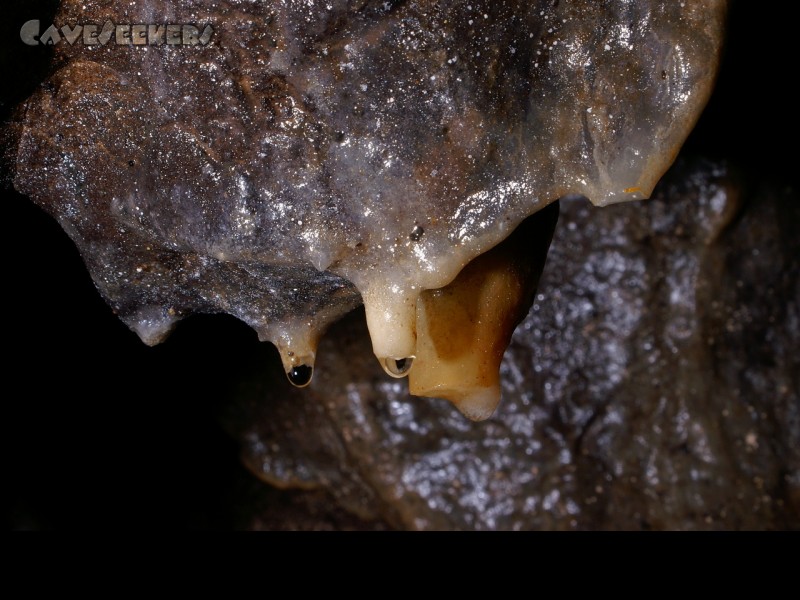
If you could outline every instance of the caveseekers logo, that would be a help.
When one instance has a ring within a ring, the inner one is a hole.
[[[26,45],[56,45],[63,42],[73,46],[77,43],[89,46],[104,46],[110,42],[119,45],[142,46],[208,46],[215,32],[210,24],[201,29],[193,24],[115,24],[108,20],[101,26],[91,23],[77,24],[73,27],[66,25],[59,28],[52,24],[42,32],[40,20],[32,20],[24,23],[20,31],[20,38]]]

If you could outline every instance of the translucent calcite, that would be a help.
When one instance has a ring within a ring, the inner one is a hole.
[[[215,32],[207,46],[57,44],[55,72],[23,106],[12,126],[14,185],[57,218],[79,248],[99,290],[120,317],[149,345],[162,341],[179,319],[193,313],[229,313],[243,320],[280,349],[286,371],[314,364],[317,342],[328,325],[363,301],[375,354],[381,362],[410,360],[416,353],[417,302],[422,292],[449,284],[469,261],[503,240],[524,219],[560,197],[579,193],[598,205],[646,197],[673,159],[708,98],[717,66],[725,8],[723,0],[653,1],[387,1],[267,2],[209,0],[117,2],[84,0],[63,2],[55,23],[192,23]]]

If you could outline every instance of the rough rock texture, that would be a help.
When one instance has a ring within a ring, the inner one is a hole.
[[[64,0],[55,24],[195,23],[216,28],[208,46],[91,46],[61,41],[56,49],[60,68],[26,104],[15,127],[14,186],[56,217],[78,246],[98,288],[120,317],[148,343],[159,343],[181,317],[193,313],[225,312],[241,319],[285,352],[312,353],[320,332],[364,298],[377,355],[398,358],[412,355],[415,301],[421,290],[445,286],[470,259],[504,238],[526,216],[567,193],[580,193],[601,204],[646,196],[672,160],[709,96],[718,59],[725,5],[722,0],[671,3],[645,1],[583,2],[396,1],[264,2],[206,0],[125,2]],[[415,240],[409,236],[420,225],[425,235]]]
[[[720,529],[800,527],[800,281],[799,211],[796,193],[774,188],[745,189],[723,164],[702,162],[675,168],[650,201],[595,210],[583,199],[562,200],[560,221],[534,308],[517,331],[503,363],[504,400],[494,418],[482,424],[469,423],[445,402],[408,397],[405,383],[388,381],[370,358],[368,335],[358,314],[335,326],[322,345],[318,380],[304,393],[289,389],[278,370],[269,378],[259,372],[241,386],[239,408],[229,414],[230,429],[243,441],[245,463],[260,477],[281,488],[316,491],[292,497],[319,526],[354,526],[332,512],[325,518],[323,497],[363,520],[362,527],[383,526],[418,529],[537,529],[642,528]],[[294,527],[296,516],[282,523],[267,511],[255,517],[249,526]]]
[[[271,348],[251,346],[232,322],[188,322],[176,341],[146,350],[105,312],[82,271],[62,260],[71,252],[54,228],[21,209],[5,220],[9,279],[7,338],[13,350],[8,378],[26,393],[7,398],[6,439],[11,440],[10,500],[22,516],[11,519],[15,526],[176,526],[231,526],[209,515],[238,506],[246,513],[239,528],[640,528],[800,528],[798,249],[798,193],[774,186],[742,187],[717,163],[677,170],[653,202],[594,211],[584,202],[564,201],[561,224],[537,305],[516,336],[504,366],[506,401],[495,419],[482,425],[469,424],[445,403],[408,398],[404,383],[388,381],[372,361],[362,317],[357,313],[333,329],[321,350],[323,372],[305,393],[289,389]],[[226,311],[257,323],[272,306],[263,299],[270,277],[298,273],[305,284],[317,270],[293,263],[290,269],[240,269],[214,258],[141,250],[159,269],[143,269],[140,253],[107,245],[106,232],[78,222],[69,232],[77,240],[105,298],[122,289],[114,307],[135,317],[137,305],[157,305],[151,330],[147,319],[135,320],[145,338],[188,308],[202,312]],[[66,100],[66,105],[39,105],[39,118],[57,121],[79,111],[71,130],[36,121],[48,172],[30,170],[26,186],[55,214],[58,201],[82,214],[92,206],[66,201],[87,189],[127,192],[139,177],[156,177],[123,152],[134,148],[84,119],[108,108],[100,102],[69,109],[81,96],[58,76],[35,97]],[[769,51],[792,39],[771,16],[742,3],[739,53],[750,58],[720,102],[731,109],[717,135],[722,153],[735,152],[766,172],[777,162],[795,169],[783,137],[792,95],[763,93],[786,74],[763,52],[752,52],[752,31],[761,27],[775,33]],[[287,492],[245,482],[245,491],[229,497],[232,468],[218,457],[236,452],[204,419],[204,412],[246,363],[253,368],[225,422],[241,443],[250,469]],[[187,134],[177,125],[149,136],[133,127],[129,135],[165,152],[148,155],[166,187],[196,181],[170,165]],[[138,92],[119,98],[120,88],[90,75],[95,68],[82,50],[58,48],[79,59],[82,80],[125,109],[147,113],[149,69],[134,81]],[[187,81],[178,76],[162,85],[168,107],[179,107]],[[247,97],[237,77],[227,77],[218,87],[237,92],[227,98],[246,112]],[[233,199],[240,173],[250,178],[248,159],[221,175]],[[289,305],[305,313],[307,295],[289,279]],[[225,130],[225,122],[190,117],[192,128]],[[227,11],[258,9],[259,3],[217,2]],[[293,114],[267,102],[264,108],[279,123]],[[358,301],[347,284],[338,312]],[[121,58],[108,49],[90,55],[113,63]],[[126,273],[106,272],[114,259],[130,266]],[[112,142],[106,154],[90,146],[99,139]],[[254,137],[246,118],[230,123]],[[333,276],[321,282],[334,291],[343,280]],[[351,3],[372,16],[377,4]],[[87,1],[70,6],[107,7],[112,3]],[[30,365],[42,365],[42,377],[29,378]],[[187,279],[159,283],[183,269]],[[64,150],[65,133],[81,142]],[[88,246],[106,259],[91,262]],[[230,152],[237,158],[249,151],[236,145]],[[243,307],[266,303],[249,316]],[[242,291],[240,297],[225,296],[232,286]],[[81,180],[80,164],[94,179]],[[207,285],[190,281],[195,272]],[[239,53],[245,65],[253,54]]]

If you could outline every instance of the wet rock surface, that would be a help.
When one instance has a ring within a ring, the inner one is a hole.
[[[600,205],[646,196],[672,160],[708,99],[717,67],[726,2],[663,3],[647,1],[602,3],[428,1],[300,3],[192,0],[176,3],[153,0],[138,3],[62,0],[54,24],[65,37],[64,24],[95,24],[107,43],[59,42],[55,49],[57,70],[22,107],[12,129],[11,160],[14,186],[58,219],[80,250],[97,287],[119,316],[149,345],[163,341],[180,319],[195,313],[230,313],[280,348],[288,372],[296,355],[312,357],[318,338],[331,323],[363,301],[378,359],[404,359],[414,354],[416,301],[422,291],[447,285],[471,259],[504,239],[522,219],[567,193],[581,193]],[[180,45],[148,32],[147,43],[131,45],[126,24],[163,22],[213,28],[209,44]]]
[[[8,341],[15,351],[8,368],[9,383],[22,392],[6,400],[6,435],[14,454],[9,465],[9,523],[13,528],[116,527],[121,521],[141,527],[284,529],[505,528],[621,528],[776,529],[800,527],[798,392],[798,197],[793,189],[740,178],[717,162],[681,163],[652,201],[597,210],[580,200],[562,201],[560,223],[534,309],[516,333],[503,367],[504,399],[496,416],[481,425],[468,422],[445,402],[408,397],[404,382],[388,381],[373,360],[362,317],[354,313],[332,329],[321,347],[324,368],[308,390],[289,388],[272,345],[258,343],[250,329],[234,320],[205,318],[183,324],[168,343],[148,349],[104,306],[68,237],[24,198],[10,198],[16,225],[30,227],[23,260],[10,264],[7,275],[24,284],[18,295],[4,298],[7,311],[36,318],[8,323]],[[42,365],[48,377],[30,379],[30,365]],[[239,454],[248,468],[269,486],[240,467]]]
[[[794,232],[800,223],[796,196],[782,189],[747,189],[720,163],[679,164],[649,202],[597,210],[581,199],[562,200],[559,226],[532,312],[517,331],[502,365],[504,402],[488,423],[471,424],[443,401],[410,398],[403,382],[388,382],[370,359],[368,338],[358,314],[337,325],[319,349],[325,360],[311,389],[299,393],[284,386],[280,372],[242,384],[238,409],[227,420],[242,444],[245,462],[259,477],[281,488],[323,491],[339,506],[368,523],[415,529],[651,529],[778,528],[799,527],[800,401],[798,394],[799,245]]]
[[[18,392],[4,396],[4,437],[7,441],[7,522],[11,528],[97,528],[142,527],[330,529],[541,527],[566,528],[799,528],[798,421],[798,223],[794,157],[784,149],[786,126],[795,107],[793,95],[765,93],[786,75],[781,57],[794,57],[789,24],[734,0],[734,28],[718,95],[689,143],[689,151],[733,157],[739,168],[728,171],[719,163],[692,163],[670,178],[669,188],[687,188],[687,196],[660,193],[659,208],[643,204],[592,211],[581,202],[563,203],[560,230],[536,308],[517,333],[504,368],[506,398],[496,419],[482,425],[468,424],[445,403],[408,398],[403,387],[376,372],[361,318],[351,317],[331,331],[321,352],[332,367],[354,374],[351,382],[329,369],[330,399],[318,383],[302,394],[288,389],[274,350],[233,319],[202,317],[185,322],[165,345],[146,349],[101,300],[74,245],[55,222],[18,193],[5,192],[4,228],[6,341],[13,352],[5,370],[9,387]],[[3,40],[5,80],[18,82],[26,60],[16,46],[19,22],[47,16],[33,12],[16,21]],[[752,30],[770,30],[769,52],[753,52]],[[602,245],[568,229],[590,220]],[[716,189],[725,188],[719,214],[712,195],[696,194],[698,188]],[[251,471],[284,489],[263,484],[240,467],[240,448]],[[471,455],[458,457],[455,470],[446,460],[460,443]],[[411,456],[400,456],[385,440],[397,440]],[[618,297],[634,301],[631,310],[623,310]],[[375,440],[375,451],[368,456],[364,440]],[[234,438],[219,430],[218,414]],[[691,197],[704,209],[693,215]],[[589,256],[590,271],[579,262]]]

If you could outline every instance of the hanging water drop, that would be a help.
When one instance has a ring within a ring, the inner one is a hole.
[[[313,367],[306,365],[301,365],[290,368],[292,369],[286,373],[289,380],[295,387],[302,388],[307,387],[311,382],[313,374]]]
[[[391,376],[395,378],[402,378],[408,375],[412,367],[414,357],[408,357],[400,359],[387,358],[384,362],[384,370]]]

